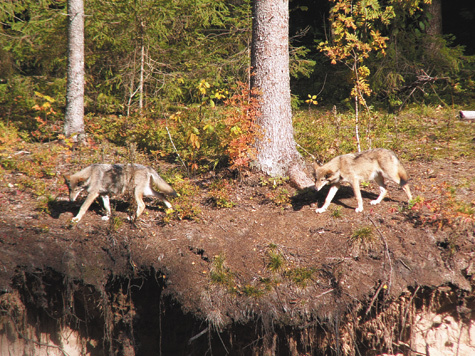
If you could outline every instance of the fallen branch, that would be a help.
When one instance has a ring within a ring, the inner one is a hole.
[[[475,120],[475,111],[460,111],[459,114],[461,119],[471,120]]]

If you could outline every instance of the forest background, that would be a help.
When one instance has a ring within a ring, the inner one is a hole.
[[[188,171],[196,172],[232,165],[238,168],[249,163],[241,158],[252,141],[255,128],[241,116],[252,107],[248,94],[251,32],[251,0],[186,0],[168,1],[156,0],[118,1],[86,0],[85,5],[86,128],[92,141],[107,140],[120,145],[134,144],[157,157],[180,161]],[[452,108],[461,104],[468,108],[474,97],[474,58],[475,48],[472,23],[475,9],[460,2],[434,1],[439,7],[436,14],[422,1],[371,1],[356,2],[372,12],[374,18],[369,18],[358,35],[363,43],[370,40],[369,31],[376,31],[387,38],[383,50],[370,50],[363,66],[369,71],[367,109],[362,120],[362,145],[364,149],[375,145],[392,147],[397,142],[388,143],[387,136],[376,133],[382,124],[389,132],[398,124],[394,114],[412,103]],[[66,91],[67,43],[66,0],[24,1],[5,1],[1,6],[0,61],[0,125],[18,130],[23,139],[30,141],[50,141],[62,137]],[[328,158],[327,154],[345,153],[357,149],[353,131],[336,142],[325,142],[319,138],[325,127],[313,127],[316,110],[334,109],[328,124],[338,131],[342,125],[335,112],[345,112],[344,119],[353,120],[355,109],[350,95],[353,84],[352,74],[343,61],[336,62],[318,46],[326,41],[331,44],[336,37],[329,21],[332,5],[346,2],[294,0],[290,2],[290,58],[292,99],[296,140],[304,156],[311,155],[321,160]],[[388,21],[382,20],[382,14],[390,5],[395,15]]]

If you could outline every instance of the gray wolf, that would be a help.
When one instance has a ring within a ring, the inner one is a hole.
[[[109,195],[118,195],[123,194],[127,191],[133,192],[137,205],[137,210],[134,218],[136,219],[141,215],[145,208],[145,204],[143,201],[143,196],[153,196],[162,200],[167,208],[171,208],[171,204],[166,200],[164,193],[171,196],[176,196],[177,194],[174,189],[161,178],[155,170],[149,167],[137,164],[93,164],[74,174],[64,176],[65,182],[69,189],[69,193],[70,201],[75,201],[81,191],[86,190],[88,194],[77,215],[71,221],[75,223],[79,222],[90,206],[97,197],[101,196],[107,215],[101,219],[107,220],[111,214]],[[152,183],[156,185],[160,192],[155,191],[152,187]]]
[[[316,209],[317,213],[325,212],[339,188],[341,183],[346,182],[352,186],[358,205],[355,212],[363,212],[363,203],[360,190],[360,181],[366,181],[373,180],[380,186],[380,194],[376,200],[371,201],[372,205],[379,204],[385,196],[387,191],[384,179],[389,179],[400,185],[410,201],[412,197],[410,189],[407,183],[408,177],[406,171],[394,153],[390,150],[378,148],[378,149],[369,150],[358,153],[354,153],[338,156],[322,166],[315,164],[314,168],[315,186],[318,192],[324,186],[329,184],[330,188],[324,204],[321,208]]]

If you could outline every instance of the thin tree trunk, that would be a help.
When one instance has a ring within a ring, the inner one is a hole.
[[[141,49],[141,65],[140,70],[139,97],[139,108],[140,112],[141,112],[143,108],[144,88],[144,72],[145,52],[145,48],[144,44],[142,44]]]
[[[66,106],[64,132],[66,137],[70,137],[74,135],[75,142],[84,140],[84,11],[83,0],[68,0],[67,4],[68,16],[68,58],[67,81]]]
[[[251,61],[252,69],[251,84],[253,88],[257,88],[259,92],[260,115],[258,119],[258,123],[262,131],[262,135],[257,142],[257,156],[256,165],[262,171],[272,176],[283,176],[288,175],[298,187],[303,188],[314,183],[303,173],[303,161],[297,150],[293,134],[290,87],[289,64],[289,15],[288,0],[255,0],[253,6],[253,34],[251,52]]]

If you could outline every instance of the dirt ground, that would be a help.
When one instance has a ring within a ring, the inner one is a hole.
[[[410,183],[413,195],[423,197],[424,202],[408,210],[405,193],[391,182],[387,198],[379,206],[371,206],[368,202],[378,194],[378,187],[373,183],[362,188],[365,212],[355,213],[356,201],[350,187],[342,187],[326,213],[316,215],[315,208],[321,206],[328,190],[298,192],[286,183],[282,186],[292,195],[288,204],[276,205],[270,197],[273,191],[272,184],[263,187],[259,174],[249,173],[233,183],[230,199],[236,204],[230,208],[215,208],[209,201],[208,188],[215,177],[201,177],[194,180],[202,192],[192,199],[200,206],[201,213],[196,221],[184,220],[163,224],[164,208],[156,202],[148,200],[146,212],[135,225],[127,221],[127,204],[117,197],[117,215],[123,223],[114,230],[108,222],[101,220],[102,212],[98,201],[94,204],[79,224],[73,225],[69,222],[79,209],[82,199],[75,203],[69,202],[60,174],[46,179],[47,184],[57,185],[60,194],[50,205],[50,213],[38,212],[36,196],[18,189],[16,183],[22,175],[13,171],[5,175],[0,185],[0,293],[10,292],[17,287],[13,281],[19,273],[52,270],[102,290],[112,276],[137,278],[154,270],[166,287],[164,292],[178,302],[183,310],[206,320],[216,327],[224,327],[230,323],[243,322],[256,315],[266,315],[287,325],[300,325],[311,315],[323,318],[333,314],[340,307],[359,303],[372,304],[387,297],[395,297],[417,286],[434,287],[448,285],[469,293],[474,283],[475,263],[475,231],[472,216],[444,214],[433,207],[448,205],[446,198],[451,186],[456,188],[451,201],[475,202],[475,159],[420,161],[403,162],[411,178]],[[281,258],[279,266],[272,265],[276,256]],[[357,231],[370,231],[369,235],[358,236]]]

